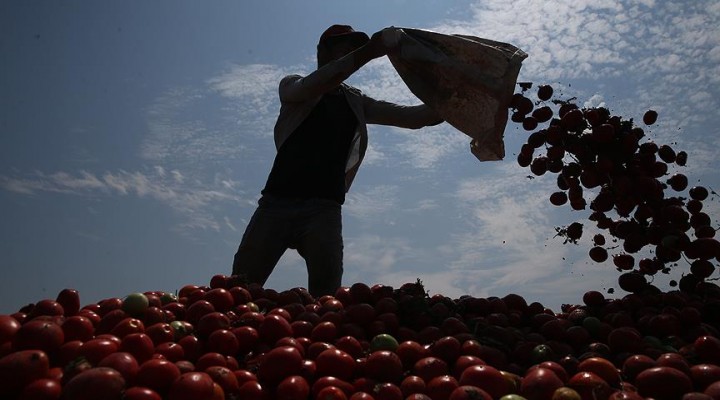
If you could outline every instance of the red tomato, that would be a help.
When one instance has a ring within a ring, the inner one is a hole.
[[[234,299],[232,294],[227,290],[223,288],[214,288],[204,293],[203,299],[211,303],[216,311],[223,312],[230,310],[234,303]]]
[[[272,399],[267,389],[262,386],[259,382],[255,381],[249,381],[241,385],[238,398],[240,399],[255,400],[267,400]]]
[[[236,369],[238,370],[233,370],[233,374],[235,375],[238,382],[239,386],[242,386],[245,382],[252,381],[257,381],[257,376],[253,373],[250,371],[246,369]]]
[[[314,342],[327,342],[331,343],[335,340],[337,336],[338,330],[336,326],[333,322],[327,321],[317,323],[311,332],[310,339]]]
[[[121,309],[123,303],[123,299],[119,298],[110,298],[102,300],[98,303],[99,307],[97,313],[102,317],[111,311]]]
[[[343,351],[347,353],[354,358],[358,358],[362,356],[363,350],[362,345],[359,340],[352,336],[344,336],[335,340],[334,344],[336,348]]]
[[[462,385],[452,391],[448,399],[449,400],[492,400],[494,397],[484,390],[478,387],[474,386],[466,385]]]
[[[250,326],[239,326],[241,327],[232,328],[231,331],[234,334],[238,341],[239,346],[238,350],[238,354],[243,355],[247,354],[255,349],[256,344],[259,340],[259,335],[256,329]]]
[[[370,394],[366,392],[356,392],[351,395],[349,399],[350,400],[375,400],[375,398]]]
[[[139,365],[137,361],[130,353],[124,352],[115,352],[105,357],[99,362],[98,366],[103,367],[109,367],[114,369],[121,373],[126,383],[131,384],[133,383],[139,370]]]
[[[65,342],[75,340],[79,340],[84,342],[90,340],[94,334],[94,325],[90,319],[81,315],[76,315],[66,318],[61,327],[64,334],[64,338]]]
[[[372,352],[367,358],[365,369],[368,377],[384,382],[399,383],[402,379],[404,370],[402,362],[398,355],[394,352],[383,350]]]
[[[101,338],[95,338],[84,343],[77,351],[77,355],[85,358],[93,365],[97,365],[101,360],[110,354],[118,351],[119,347],[115,342],[109,339]]]
[[[41,350],[47,353],[52,353],[58,350],[64,342],[64,334],[60,325],[53,322],[40,320],[31,320],[21,325],[19,329],[14,336],[12,343],[12,347],[17,350],[31,350],[29,349]]]
[[[239,389],[239,384],[237,378],[229,368],[220,366],[212,366],[205,369],[205,372],[212,378],[214,382],[220,385],[225,393],[234,395],[238,393]]]
[[[266,314],[269,315],[278,315],[282,317],[288,321],[292,321],[292,316],[290,312],[286,309],[281,307],[276,307],[271,310],[271,311]]]
[[[76,315],[85,317],[89,319],[92,323],[94,328],[98,326],[101,319],[100,315],[96,313],[96,312],[89,309],[81,309]]]
[[[261,340],[269,345],[273,345],[281,338],[289,336],[293,336],[293,331],[289,321],[280,315],[276,314],[267,314],[258,327],[258,333]]]
[[[571,377],[566,384],[567,387],[572,389],[583,398],[608,398],[614,389],[611,389],[607,382],[598,375],[592,372],[586,371],[580,371]]]
[[[177,378],[181,376],[179,368],[171,361],[159,359],[151,359],[142,363],[137,374],[136,379],[137,385],[150,388],[162,394],[166,392]]]
[[[461,355],[456,359],[454,364],[452,370],[454,376],[459,379],[462,373],[469,367],[476,365],[486,365],[485,361],[484,361],[478,357],[470,355]]]
[[[278,385],[275,392],[276,398],[287,400],[306,400],[310,394],[310,387],[306,379],[301,376],[295,375],[284,378]]]
[[[226,314],[219,312],[212,312],[202,316],[196,325],[196,333],[202,338],[207,338],[209,335],[218,330],[225,330],[230,329],[230,319]]]
[[[578,372],[586,371],[595,373],[612,387],[619,387],[621,379],[620,373],[613,363],[604,358],[598,357],[590,357],[581,361],[577,368]]]
[[[557,362],[551,361],[545,361],[540,363],[535,366],[531,366],[530,368],[540,367],[547,368],[551,370],[565,383],[569,379],[567,370],[562,365]],[[575,372],[577,372],[579,368],[575,367]],[[612,374],[610,373],[607,375],[612,376]],[[620,372],[616,370],[616,372]]]
[[[540,367],[528,371],[522,379],[520,390],[520,393],[529,400],[543,400],[550,399],[555,391],[557,389],[563,386],[563,382],[552,370]]]
[[[123,400],[162,400],[162,397],[158,393],[151,389],[145,387],[135,386],[127,389],[124,394]]]
[[[56,300],[62,307],[64,311],[64,316],[69,317],[75,315],[79,312],[80,308],[80,304],[79,293],[76,289],[65,288],[60,291],[57,296]]]
[[[690,375],[696,389],[703,390],[713,383],[720,380],[720,366],[713,364],[696,364],[691,367],[691,371]]]
[[[459,340],[453,336],[444,336],[432,343],[429,348],[431,355],[441,359],[450,364],[454,363],[461,353],[461,344]]]
[[[475,365],[467,368],[461,375],[459,381],[459,385],[467,385],[481,388],[491,395],[494,398],[499,398],[510,393],[511,387],[506,379],[498,369],[488,365]]]
[[[261,382],[271,385],[276,385],[286,377],[293,375],[299,375],[302,367],[303,358],[299,350],[291,346],[282,346],[274,348],[265,354],[261,359],[258,371],[258,377]]]
[[[697,355],[700,361],[709,363],[720,364],[720,339],[713,336],[706,335],[696,338],[693,344]]]
[[[340,379],[349,380],[353,375],[355,368],[355,359],[347,353],[336,348],[331,348],[325,350],[317,356],[315,360],[316,366],[316,371],[319,376],[334,376]]]
[[[125,386],[125,382],[121,374],[117,371],[111,368],[103,367],[98,367],[83,371],[68,381],[63,387],[63,394],[64,398],[76,400],[121,400]]]
[[[201,318],[205,315],[211,313],[215,311],[214,306],[209,302],[205,300],[198,300],[189,305],[186,310],[185,317],[187,321],[194,325],[196,325]]]
[[[305,344],[296,338],[289,336],[287,336],[280,339],[276,342],[274,347],[285,346],[291,346],[297,348],[301,353],[301,355],[305,356],[305,348],[306,350]]]
[[[291,326],[294,337],[305,337],[309,338],[314,327],[314,326],[311,322],[303,320],[297,320],[297,319],[291,322]]]
[[[237,354],[239,350],[240,346],[238,339],[232,332],[226,329],[218,329],[210,333],[207,339],[206,344],[207,351],[219,353],[228,356]]]
[[[450,375],[441,375],[433,378],[427,383],[426,392],[433,400],[447,400],[452,392],[459,386],[458,382],[455,378]]]
[[[403,400],[403,395],[401,390],[398,386],[393,383],[388,382],[384,382],[377,385],[373,391],[375,400]]]
[[[127,313],[121,309],[117,309],[109,310],[105,314],[101,314],[101,319],[98,323],[96,327],[96,334],[102,334],[109,333],[115,325],[124,319],[128,317]]]
[[[314,398],[318,400],[347,400],[347,396],[340,388],[333,386],[327,386],[322,388]]]
[[[148,335],[152,341],[155,346],[166,342],[170,342],[174,340],[174,331],[172,327],[169,323],[161,322],[152,325],[146,328],[144,333]],[[136,333],[142,333],[141,331]]]
[[[405,400],[433,400],[428,395],[420,393],[416,393],[414,394],[410,394],[412,395],[406,397]]]
[[[56,364],[63,366],[74,360],[78,357],[78,352],[79,348],[83,345],[83,342],[79,340],[74,340],[70,341],[67,341],[62,345],[58,351],[53,357]]]
[[[196,336],[192,335],[188,335],[181,338],[177,343],[183,348],[185,357],[188,360],[194,362],[202,355],[203,349],[203,345],[201,341]]]
[[[671,367],[681,371],[687,375],[690,375],[690,366],[685,357],[678,353],[665,353],[656,358],[656,366],[660,367],[662,366],[667,367]]]
[[[29,320],[39,316],[64,316],[64,310],[62,306],[57,301],[49,299],[44,299],[37,302],[32,309],[28,315]]]
[[[437,376],[445,375],[449,373],[447,362],[435,357],[429,356],[430,357],[425,357],[417,361],[413,366],[412,370],[414,374],[422,378],[425,382],[429,382],[433,378]]]
[[[317,341],[311,342],[307,349],[306,354],[306,358],[313,360],[315,360],[319,354],[328,349],[336,347],[332,344],[327,342]]]
[[[426,383],[423,379],[418,376],[414,375],[407,375],[402,381],[400,385],[400,389],[405,397],[409,396],[415,393],[426,393]]]
[[[151,338],[146,333],[133,333],[135,334],[130,334],[122,338],[120,347],[119,347],[118,351],[131,353],[140,364],[151,358],[154,353],[154,345]]]
[[[400,343],[395,351],[402,361],[403,365],[406,369],[411,369],[417,361],[430,355],[427,349],[417,341],[408,340]]]
[[[209,352],[204,354],[199,357],[195,364],[196,370],[200,371],[204,371],[208,368],[212,366],[220,366],[227,367],[227,360],[225,356],[219,353],[215,352]]]
[[[182,346],[176,343],[172,342],[165,342],[155,347],[155,353],[162,355],[166,359],[173,362],[177,362],[183,360],[184,356],[184,350]]]
[[[6,355],[0,359],[0,397],[10,396],[16,394],[26,385],[33,381],[44,377],[48,374],[49,368],[49,359],[44,351],[36,350],[23,350]]]
[[[13,338],[16,333],[20,328],[21,325],[16,319],[9,315],[0,315],[0,344],[10,342]]]
[[[685,393],[692,391],[693,387],[690,378],[682,372],[674,368],[668,367],[653,367],[640,372],[637,376],[635,382],[639,394],[645,397],[651,397],[660,400],[679,399]]]
[[[60,399],[62,392],[62,387],[59,381],[47,378],[44,378],[33,381],[24,388],[20,396],[21,399],[26,400],[56,400]]]
[[[144,323],[138,319],[129,317],[124,319],[119,322],[111,329],[110,334],[114,335],[120,338],[132,333],[143,333],[145,329]]]
[[[338,388],[342,390],[349,397],[355,390],[354,386],[350,383],[346,381],[331,376],[319,377],[312,385],[311,388],[311,397],[316,398],[320,391],[324,388],[330,386]]]
[[[622,371],[626,379],[630,381],[634,381],[637,375],[644,370],[650,368],[655,367],[656,363],[654,359],[646,355],[639,354],[637,355],[633,355],[625,359],[622,367]]]
[[[234,286],[228,290],[233,297],[234,303],[236,305],[245,304],[252,301],[252,297],[249,291],[242,287],[238,286]]]
[[[209,399],[214,395],[214,383],[212,379],[207,373],[201,372],[188,372],[179,376],[172,382],[167,395],[167,400],[186,400]]]

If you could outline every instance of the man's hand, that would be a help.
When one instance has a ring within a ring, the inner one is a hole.
[[[372,59],[381,57],[387,54],[388,50],[383,37],[383,30],[375,32],[371,37],[369,42],[364,45],[367,49],[369,58]]]

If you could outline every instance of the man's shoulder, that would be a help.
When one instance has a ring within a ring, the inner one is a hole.
[[[304,78],[304,76],[300,74],[288,74],[283,77],[280,82],[283,83],[287,83],[298,80]]]

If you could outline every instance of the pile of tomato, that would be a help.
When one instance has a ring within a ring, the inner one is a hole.
[[[358,283],[339,289],[334,296],[313,297],[302,287],[280,292],[253,284],[244,284],[235,277],[215,275],[208,286],[186,285],[176,294],[161,292],[132,293],[124,298],[110,298],[81,307],[77,290],[65,289],[54,299],[43,299],[10,315],[0,315],[0,399],[144,400],[237,399],[332,400],[451,400],[484,399],[521,400],[720,399],[720,286],[702,293],[650,292],[609,299],[597,291],[587,292],[577,305],[566,305],[557,313],[515,294],[485,298],[465,296],[456,299],[427,293],[420,281],[396,287]]]

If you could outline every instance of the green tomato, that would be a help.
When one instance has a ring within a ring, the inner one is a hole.
[[[391,335],[385,333],[379,334],[372,338],[369,348],[370,352],[381,350],[395,351],[399,344],[397,340]]]
[[[122,306],[122,310],[130,315],[137,316],[142,314],[146,311],[149,306],[149,302],[147,296],[142,293],[132,293],[127,296],[123,301]]]
[[[164,292],[160,297],[161,302],[163,305],[177,301],[177,297],[173,294],[168,292]]]

